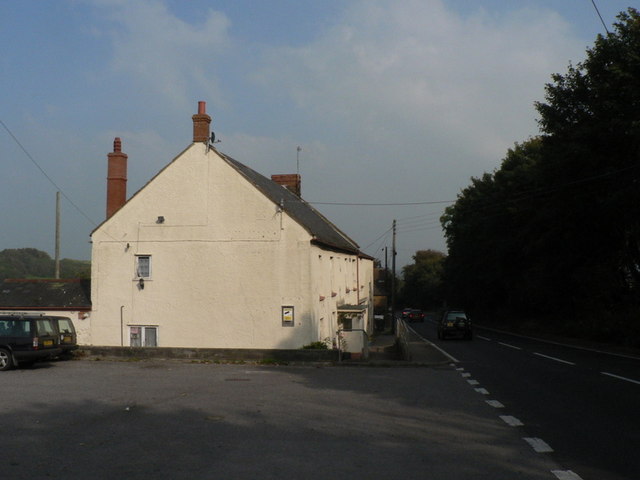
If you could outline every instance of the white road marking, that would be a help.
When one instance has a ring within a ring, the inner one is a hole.
[[[421,335],[408,325],[406,325],[407,329],[409,330],[419,337],[421,341],[425,342],[439,351],[455,364],[460,363],[460,361],[436,345],[432,342],[428,340]]]
[[[495,408],[504,408],[504,405],[500,402],[496,400],[486,400],[486,403]]]
[[[535,355],[548,359],[566,364],[575,366],[575,363],[557,358],[555,357],[545,355],[540,353],[534,352],[534,356]]]
[[[458,367],[460,368],[456,368],[456,371],[462,371],[466,370],[462,367]]]
[[[471,385],[479,385],[479,381],[475,380],[467,380],[467,382]]]
[[[493,341],[490,338],[478,335],[476,335],[476,337],[486,341]]]
[[[511,416],[499,416],[504,422],[513,427],[523,426],[524,425],[518,418]]]
[[[634,380],[629,378],[616,375],[611,373],[605,372],[601,372],[601,374],[605,375],[621,380],[637,384],[640,384],[640,381]]]
[[[550,471],[559,479],[557,480],[582,480],[582,479],[579,475],[574,472],[570,470],[565,471],[559,470],[554,470]]]
[[[536,452],[541,453],[549,453],[555,451],[545,442],[541,438],[525,437],[524,439]]]
[[[608,355],[635,360],[640,360],[640,356],[636,355],[630,355],[617,353],[585,347],[570,344],[547,340],[541,338],[518,334],[511,332],[488,327],[476,325],[477,328],[494,332],[505,334],[516,337],[528,339],[543,343],[557,345],[564,347],[588,351]],[[478,334],[477,338],[481,338]]]
[[[484,388],[476,388],[475,391],[481,394],[485,395],[489,395],[489,391]]]
[[[507,347],[517,350],[522,350],[522,348],[506,343],[500,342],[498,342],[499,344],[504,346]]]
[[[469,373],[462,373],[461,376],[465,378],[467,378],[471,376],[471,374]]]

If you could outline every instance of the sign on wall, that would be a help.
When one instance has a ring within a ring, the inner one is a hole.
[[[294,307],[292,306],[282,306],[282,326],[294,326]]]

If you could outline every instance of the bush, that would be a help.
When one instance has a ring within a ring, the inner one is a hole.
[[[324,342],[320,341],[316,341],[302,347],[304,349],[312,349],[327,350],[328,348],[327,344]]]

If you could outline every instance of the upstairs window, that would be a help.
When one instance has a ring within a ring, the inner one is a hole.
[[[136,277],[141,278],[147,279],[151,277],[151,255],[137,255],[136,260],[135,273]]]

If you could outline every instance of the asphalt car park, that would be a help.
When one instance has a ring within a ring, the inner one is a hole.
[[[13,479],[144,479],[291,478],[324,479],[333,472],[342,478],[423,478],[425,474],[443,480],[478,478],[520,478],[550,480],[554,463],[531,452],[519,436],[496,417],[495,413],[452,367],[424,368],[361,368],[309,366],[305,367],[216,364],[172,360],[120,361],[86,359],[39,364],[30,369],[17,369],[2,373],[3,397],[0,418],[8,439],[3,446],[2,461],[3,476]]]

